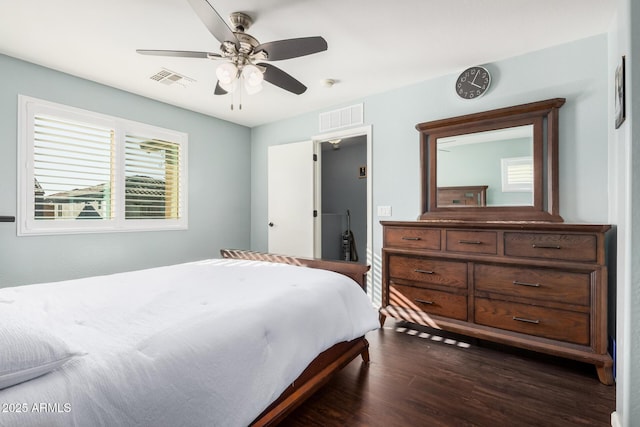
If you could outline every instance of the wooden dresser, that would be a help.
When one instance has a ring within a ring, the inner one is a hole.
[[[605,235],[611,226],[561,223],[475,222],[437,221],[398,222],[383,221],[384,238],[382,254],[383,289],[380,319],[382,325],[387,316],[470,336],[594,364],[601,383],[613,384],[612,360],[607,350],[607,274],[605,258]]]

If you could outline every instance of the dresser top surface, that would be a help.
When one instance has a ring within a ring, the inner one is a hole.
[[[420,220],[416,221],[380,221],[383,226],[409,227],[426,228],[449,228],[472,229],[489,229],[512,230],[530,231],[577,232],[590,232],[603,233],[611,229],[611,225],[605,224],[577,223],[537,222],[523,221],[477,221]]]

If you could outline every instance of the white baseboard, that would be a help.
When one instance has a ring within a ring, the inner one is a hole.
[[[614,427],[622,427],[620,420],[616,412],[615,411],[611,413],[611,426]]]

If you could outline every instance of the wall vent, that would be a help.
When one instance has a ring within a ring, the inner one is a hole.
[[[154,80],[160,83],[167,85],[175,85],[183,87],[186,87],[195,82],[196,80],[172,71],[164,68],[163,67],[160,71],[150,77],[150,79]]]
[[[319,114],[319,128],[321,133],[349,126],[358,125],[363,123],[363,104],[356,104],[351,106]]]

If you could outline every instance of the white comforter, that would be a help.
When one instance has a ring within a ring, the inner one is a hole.
[[[46,328],[82,354],[51,373],[0,391],[0,403],[50,404],[48,412],[0,413],[0,426],[246,426],[294,380],[315,356],[337,342],[354,339],[377,327],[377,315],[370,301],[355,282],[345,276],[322,270],[253,261],[208,260],[133,272],[46,284],[0,289],[0,310],[8,307],[31,325]]]

